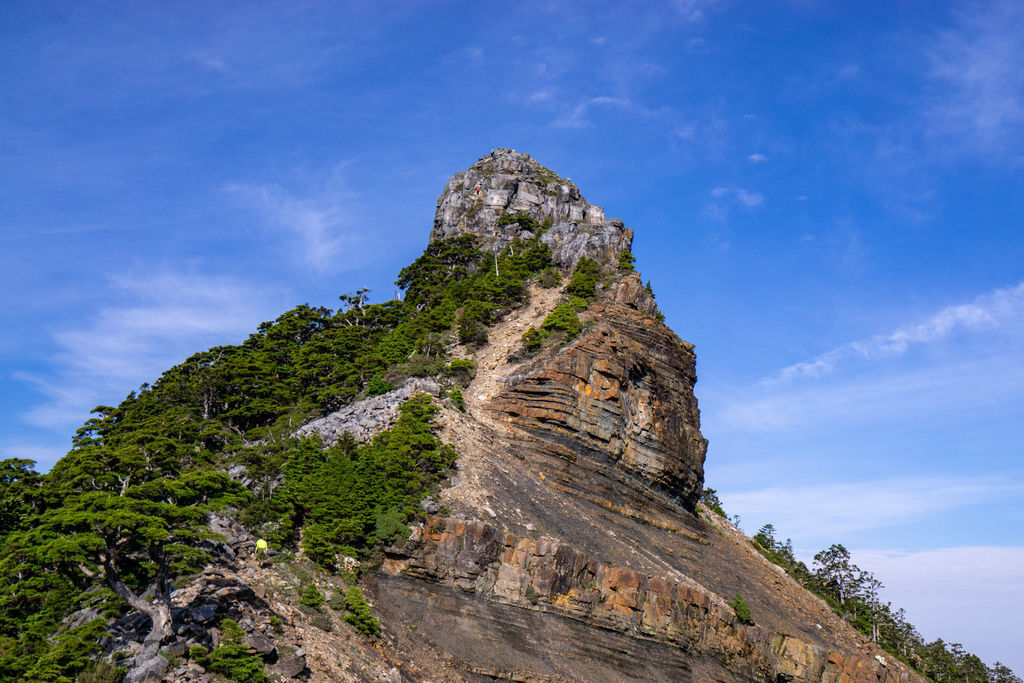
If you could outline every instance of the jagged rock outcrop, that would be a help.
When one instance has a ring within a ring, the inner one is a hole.
[[[693,390],[696,379],[694,349],[653,316],[657,307],[635,273],[623,278],[607,296],[590,307],[583,318],[588,324],[585,334],[564,348],[552,349],[506,380],[505,387],[484,406],[493,418],[516,428],[531,439],[522,448],[560,458],[586,470],[590,476],[576,478],[588,493],[603,491],[610,500],[623,477],[639,478],[692,511],[701,494],[706,441],[700,433],[699,411]]]
[[[630,248],[633,233],[620,220],[605,218],[603,209],[586,201],[573,183],[542,166],[527,154],[523,154],[499,147],[467,169],[452,176],[438,200],[430,240],[456,237],[468,234],[480,236],[482,249],[500,251],[517,237],[532,238],[535,234],[517,223],[499,225],[501,217],[523,214],[548,227],[541,238],[551,249],[554,263],[564,268],[571,268],[582,256],[604,262],[613,262],[619,253]]]
[[[413,378],[398,388],[377,396],[370,397],[310,422],[297,429],[294,435],[301,437],[318,434],[325,446],[334,445],[344,432],[348,432],[359,442],[368,442],[377,434],[393,425],[399,415],[399,406],[417,393],[427,393],[437,397],[441,391],[439,385],[433,380]]]

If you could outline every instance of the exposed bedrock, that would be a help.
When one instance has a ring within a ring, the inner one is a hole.
[[[580,658],[591,668],[589,680],[651,680],[665,663],[675,674],[674,680],[754,680],[886,683],[923,680],[895,662],[876,657],[847,653],[740,621],[722,599],[692,582],[683,582],[603,563],[556,539],[520,537],[485,523],[430,516],[408,541],[388,549],[381,577],[391,596],[415,590],[417,599],[448,605],[434,612],[435,632],[450,615],[449,629],[468,618],[472,620],[475,639],[490,646],[476,653],[458,652],[466,670],[517,670],[527,661],[537,680],[560,675],[578,679]],[[550,642],[533,637],[547,631],[570,635],[578,631],[604,645],[584,659],[575,654],[571,665],[553,666],[546,652]],[[502,619],[493,618],[496,607],[487,608],[486,602],[539,613],[529,618],[510,612]],[[393,578],[416,579],[419,588],[399,588]],[[649,652],[656,665],[650,672],[644,653]],[[618,648],[619,636],[607,637],[607,632],[629,636]],[[684,657],[672,656],[663,646],[671,645]],[[448,590],[423,587],[427,584],[445,586]],[[403,609],[392,604],[387,610]]]
[[[694,349],[651,315],[657,309],[636,275],[630,275],[598,303],[592,304],[583,318],[587,325],[581,337],[564,348],[548,350],[518,374],[509,377],[502,390],[484,406],[493,419],[514,427],[531,437],[529,449],[536,454],[554,456],[592,471],[599,481],[583,477],[577,484],[590,495],[603,488],[610,497],[623,478],[639,479],[692,511],[699,499],[703,482],[703,466],[707,443],[700,432],[699,411],[693,389],[696,379]]]
[[[433,228],[430,235],[430,241],[468,234],[478,235],[483,249],[499,251],[517,237],[530,238],[535,234],[519,223],[497,224],[502,216],[524,214],[542,224],[550,220],[550,227],[541,238],[551,249],[554,262],[564,268],[572,268],[581,256],[612,263],[619,252],[630,248],[633,233],[618,219],[607,219],[601,207],[592,205],[584,199],[574,184],[540,165],[527,154],[521,154],[509,149],[499,148],[484,156],[468,169],[452,176],[438,199]]]

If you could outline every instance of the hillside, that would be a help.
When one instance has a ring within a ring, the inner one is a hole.
[[[301,306],[264,325],[244,343],[197,353],[115,407],[99,407],[51,474],[36,475],[29,461],[4,461],[0,568],[6,588],[0,600],[0,675],[5,680],[235,680],[538,681],[901,681],[950,680],[973,667],[989,680],[1003,680],[970,654],[923,643],[910,626],[875,603],[870,619],[858,611],[867,598],[847,595],[823,566],[815,572],[778,560],[781,545],[746,537],[716,507],[702,475],[707,443],[700,432],[695,350],[665,325],[652,292],[633,267],[631,230],[584,199],[578,188],[526,155],[500,148],[450,179],[438,200],[429,246],[398,278],[403,298],[373,305],[364,290],[343,296],[340,311]],[[907,634],[882,633],[879,624],[909,626]],[[264,558],[257,539],[270,541]]]

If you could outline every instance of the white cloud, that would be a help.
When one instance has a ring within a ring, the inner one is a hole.
[[[1024,400],[1024,369],[1019,350],[980,359],[968,359],[912,371],[870,373],[866,376],[778,391],[776,387],[756,387],[735,393],[704,394],[702,410],[708,422],[724,428],[740,431],[786,431],[799,427],[822,427],[826,425],[875,424],[895,420],[903,422],[973,413],[985,418],[1004,413]]]
[[[748,520],[769,520],[785,534],[801,540],[835,538],[848,532],[887,527],[922,520],[946,511],[981,504],[988,504],[997,499],[1018,496],[1024,493],[1024,482],[981,478],[925,478],[916,476],[857,482],[772,487],[723,495],[726,509]]]
[[[530,103],[536,103],[545,102],[551,99],[554,93],[553,89],[547,88],[535,92],[528,96],[527,101]]]
[[[716,4],[719,0],[675,0],[675,5],[677,10],[682,17],[691,22],[697,22],[703,19],[705,15],[705,10]]]
[[[269,226],[286,231],[286,240],[291,242],[292,257],[304,265],[312,267],[319,271],[337,271],[342,265],[340,256],[347,250],[363,241],[362,226],[358,225],[353,207],[358,204],[358,198],[346,188],[341,175],[342,167],[338,165],[320,190],[305,196],[293,195],[277,184],[258,184],[234,183],[227,186],[225,190],[240,197],[261,215]]]
[[[929,316],[925,320],[898,329],[888,334],[878,335],[841,345],[810,360],[798,363],[785,368],[775,377],[764,381],[768,385],[786,384],[800,378],[814,378],[831,373],[840,365],[855,359],[871,360],[903,354],[913,345],[930,343],[943,339],[958,330],[976,330],[1000,326],[1004,322],[1024,320],[1024,281],[1016,286],[998,290],[978,298],[972,303],[949,306]]]
[[[753,153],[748,155],[747,159],[752,163],[760,163],[764,162],[768,159],[764,154],[758,153]]]
[[[988,152],[1004,150],[1007,144],[1019,145],[1024,135],[1024,71],[1020,68],[1024,60],[1024,5],[1017,0],[999,0],[983,4],[968,5],[970,10],[959,15],[956,27],[940,34],[927,50],[931,67],[929,77],[939,90],[928,112],[932,132],[949,139],[967,141],[976,150]]]
[[[760,193],[737,187],[717,186],[710,191],[710,196],[714,199],[704,210],[705,215],[715,220],[723,221],[727,219],[729,214],[727,201],[730,197],[737,203],[747,208],[754,208],[764,203],[765,197]]]
[[[632,109],[633,105],[629,99],[609,96],[597,96],[588,99],[576,105],[568,115],[556,121],[555,125],[561,127],[579,129],[592,127],[593,123],[587,118],[588,112],[594,107],[609,107],[623,109]]]
[[[1024,547],[969,546],[933,549],[916,552],[862,549],[850,551],[859,567],[869,570],[886,585],[880,594],[896,607],[905,609],[909,621],[917,626],[926,640],[942,637],[946,642],[958,642],[990,664],[999,660],[1019,673],[1024,672],[1024,652],[1020,647],[1019,615],[1024,612]]]
[[[140,272],[112,277],[109,284],[112,291],[124,303],[103,307],[81,325],[54,330],[52,336],[58,350],[50,359],[51,370],[46,373],[15,373],[16,377],[32,386],[48,399],[32,407],[20,417],[29,424],[65,433],[81,424],[95,405],[117,403],[142,383],[154,381],[161,372],[194,352],[217,344],[238,343],[264,319],[280,309],[279,296],[228,277],[212,277],[169,271],[156,273]]]
[[[764,196],[759,193],[745,190],[745,189],[740,188],[736,190],[736,197],[742,204],[748,207],[753,207],[761,205],[764,201]]]

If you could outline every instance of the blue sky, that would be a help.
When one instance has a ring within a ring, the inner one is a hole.
[[[240,341],[258,324],[301,302],[333,306],[338,294],[368,285],[378,299],[391,298],[395,274],[424,247],[437,195],[447,177],[499,145],[525,151],[578,184],[586,197],[635,229],[634,252],[674,330],[697,346],[703,431],[710,440],[706,477],[749,533],[769,520],[806,556],[839,541],[888,585],[887,594],[929,638],[940,636],[1023,671],[1016,614],[1024,612],[1024,130],[1024,8],[1014,0],[978,3],[679,0],[672,2],[368,3],[3,3],[0,19],[0,457],[31,457],[48,469],[93,405],[113,402],[197,349]]]

